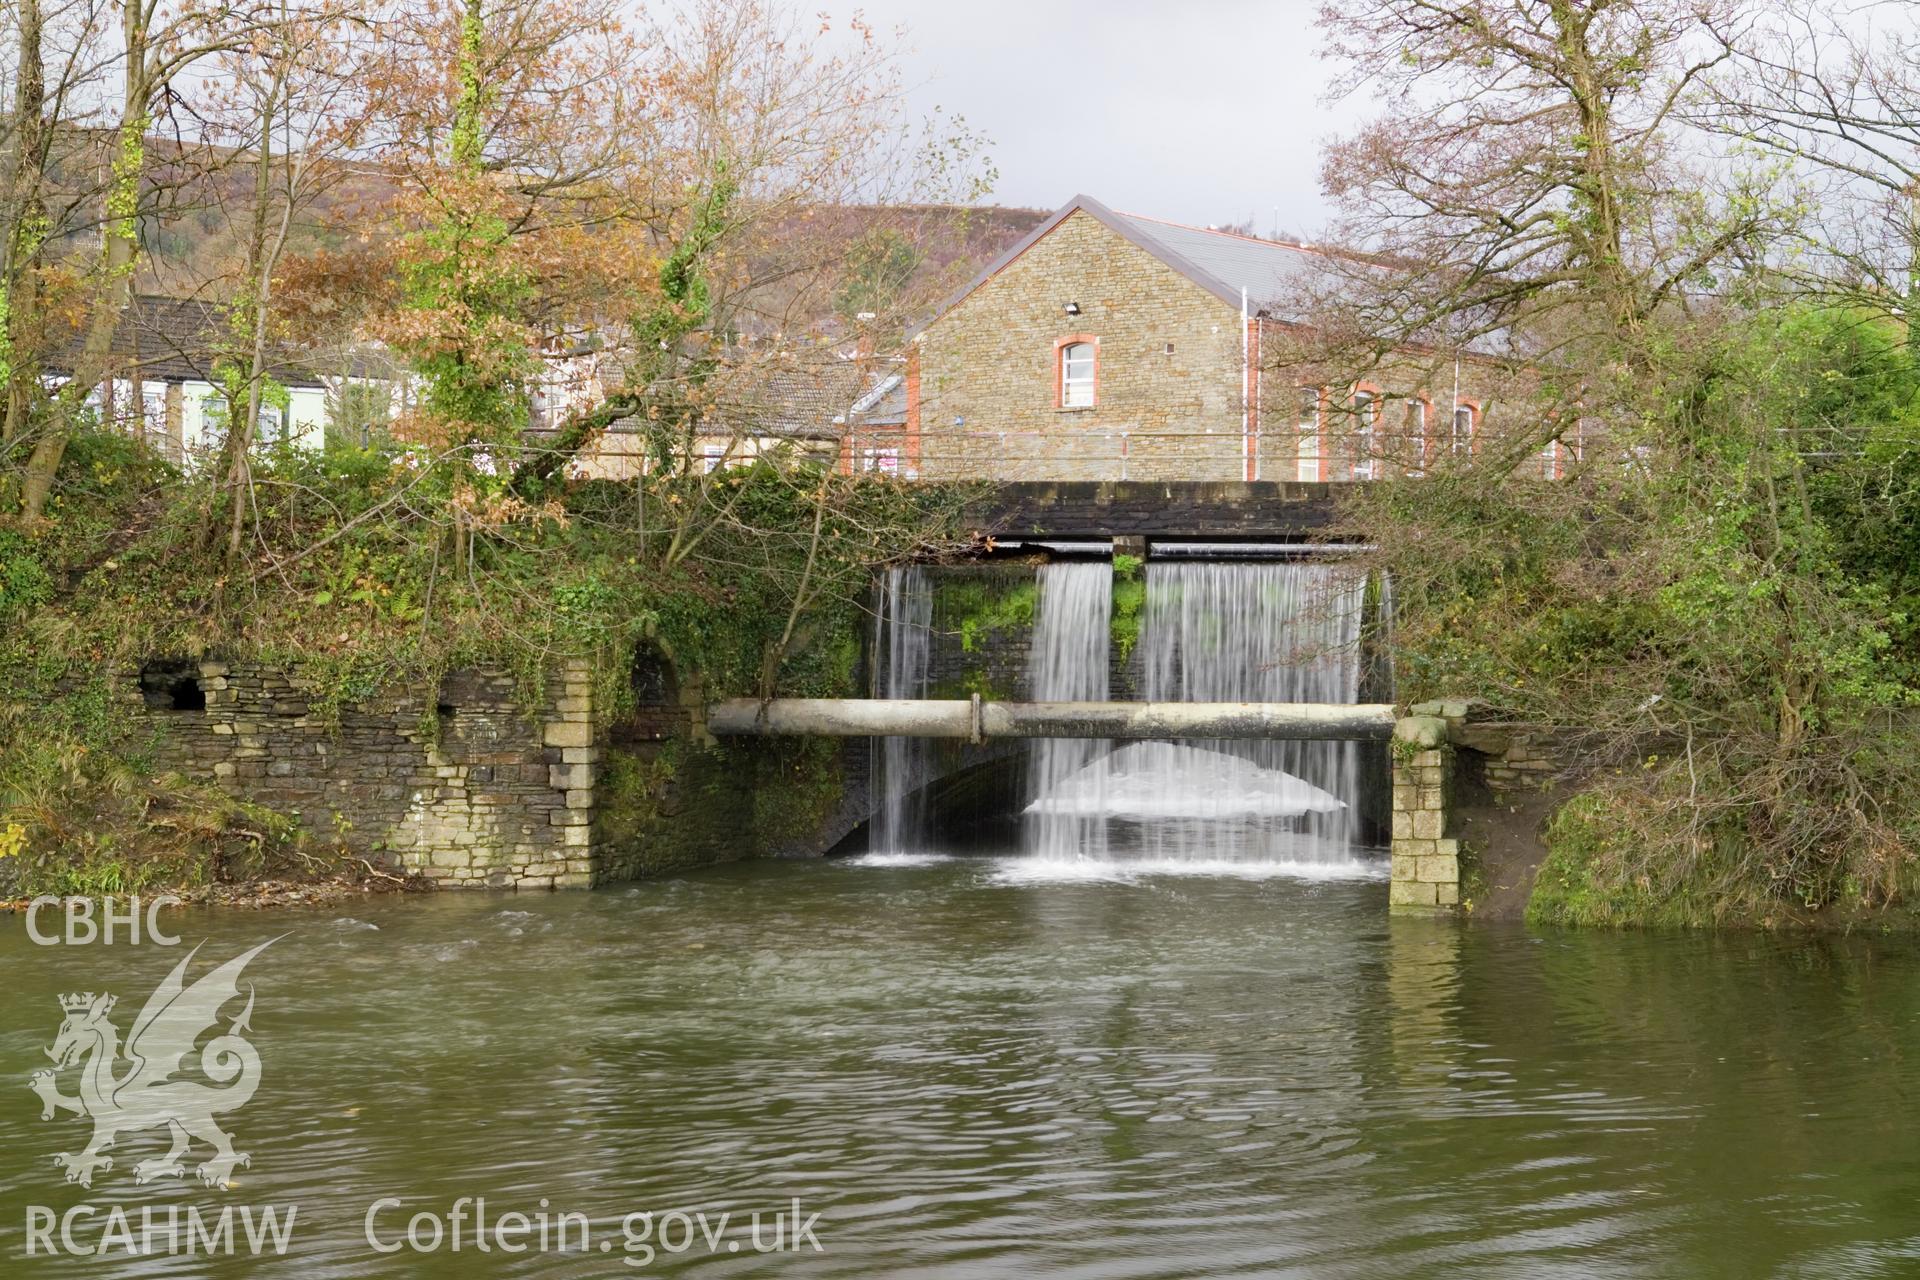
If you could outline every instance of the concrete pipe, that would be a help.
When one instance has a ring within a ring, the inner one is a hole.
[[[1359,740],[1385,740],[1392,735],[1396,715],[1391,704],[1120,702],[1064,702],[1014,703],[944,700],[834,699],[735,699],[710,706],[707,726],[714,735],[905,736],[979,741],[990,738]]]

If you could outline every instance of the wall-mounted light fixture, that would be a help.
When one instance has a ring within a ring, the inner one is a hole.
[[[1064,310],[1066,314],[1070,316],[1079,316],[1081,313],[1081,306],[1076,302],[1070,301],[1065,304]]]

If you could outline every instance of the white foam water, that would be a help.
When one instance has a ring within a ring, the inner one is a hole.
[[[1099,874],[1097,864],[1112,863],[1123,873],[1372,876],[1378,865],[1356,850],[1361,748],[1352,742],[1219,741],[1127,744],[1063,740],[1035,743],[1023,824],[1024,847],[1036,874]],[[1149,563],[1139,644],[1144,696],[1151,701],[1358,702],[1365,576],[1333,566],[1299,562]],[[1064,563],[1043,567],[1030,662],[1034,699],[1106,699],[1109,685],[1110,566]]]
[[[1035,619],[1029,653],[1029,689],[1033,701],[1104,701],[1108,699],[1112,581],[1112,564],[1106,561],[1060,561],[1039,568]],[[1110,742],[1082,739],[1038,739],[1031,745],[1027,793],[1036,799],[1021,816],[1023,847],[1029,855],[1051,861],[1104,860],[1108,852],[1109,811],[1107,806]],[[1056,801],[1064,788],[1072,791],[1072,803]]]
[[[873,652],[876,664],[874,697],[894,699],[915,699],[928,697],[932,646],[932,587],[926,570],[917,566],[897,566],[889,569],[877,587]],[[870,847],[877,852],[911,853],[921,851],[926,837],[923,788],[931,773],[933,744],[926,739],[894,736],[875,739],[872,778],[879,800],[871,831]]]

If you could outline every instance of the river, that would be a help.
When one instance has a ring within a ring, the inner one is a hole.
[[[334,911],[189,910],[167,917],[196,955],[188,979],[280,934],[247,968],[260,1090],[221,1121],[252,1160],[224,1192],[170,1179],[135,1186],[132,1167],[165,1151],[161,1130],[123,1136],[89,1190],[66,1184],[51,1158],[84,1142],[89,1122],[64,1112],[44,1123],[28,1082],[61,1022],[61,993],[115,991],[120,1033],[188,947],[38,947],[15,916],[0,929],[6,979],[0,1030],[0,1271],[11,1276],[616,1276],[630,1274],[1130,1278],[1214,1276],[1911,1276],[1920,1268],[1920,965],[1906,940],[1796,936],[1566,933],[1388,917],[1379,880],[1241,876],[1059,876],[1018,859],[904,859],[743,865],[587,894],[379,898]],[[103,1226],[117,1204],[138,1233],[141,1208],[297,1207],[285,1257],[129,1256]],[[72,1224],[71,1243],[106,1257],[53,1256],[25,1230],[35,1213]],[[580,1214],[586,1247],[538,1249],[537,1215]],[[492,1249],[476,1251],[473,1217],[491,1221]]]

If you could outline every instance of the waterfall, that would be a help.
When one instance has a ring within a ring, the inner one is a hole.
[[[1353,703],[1359,700],[1362,669],[1360,637],[1366,590],[1365,574],[1308,562],[1190,563],[1155,561],[1147,566],[1147,592],[1141,630],[1144,696],[1150,700]],[[1145,794],[1137,804],[1161,816],[1141,827],[1142,850],[1150,856],[1212,861],[1273,860],[1323,865],[1353,862],[1361,775],[1361,747],[1355,742],[1223,741],[1142,745],[1126,770]]]
[[[1064,561],[1043,565],[1038,572],[1038,592],[1029,658],[1029,697],[1035,701],[1105,701],[1109,695],[1110,628],[1113,572],[1111,563]],[[1028,772],[1029,794],[1036,799],[1023,816],[1022,833],[1025,850],[1044,859],[1105,858],[1109,844],[1106,777],[1109,742],[1080,739],[1043,739],[1033,742]],[[1071,787],[1074,803],[1063,803],[1063,789]]]
[[[918,566],[891,567],[876,587],[874,646],[874,697],[917,700],[928,696],[932,646],[932,589],[928,573]],[[921,790],[931,773],[933,744],[924,738],[884,737],[875,742],[871,781],[879,802],[871,831],[870,848],[887,853],[920,852],[925,841],[924,798]]]
[[[1277,864],[1332,869],[1353,867],[1363,759],[1359,743],[1247,741],[1109,743],[1059,740],[1034,743],[1024,824],[1026,851],[1047,860],[1141,860],[1158,865]],[[1142,697],[1155,701],[1357,702],[1362,680],[1360,633],[1366,593],[1364,574],[1302,562],[1224,563],[1154,561],[1147,566],[1146,597],[1137,652]],[[1109,566],[1067,563],[1043,568],[1030,662],[1034,700],[1103,699],[1108,695]]]
[[[1355,742],[1208,741],[1115,743],[1080,739],[1037,739],[1029,745],[1019,842],[1035,868],[1071,863],[1070,874],[1116,865],[1346,874],[1373,871],[1356,856],[1362,791],[1383,762]],[[1115,673],[1112,663],[1113,568],[1110,562],[1063,560],[1040,566],[1023,696],[1033,701],[1105,701],[1115,696],[1170,701],[1353,703],[1385,673],[1363,670],[1361,634],[1369,597],[1364,573],[1309,561],[1148,561],[1138,640],[1128,666]],[[894,700],[930,697],[935,655],[933,573],[915,566],[889,570],[876,584],[872,694]],[[876,738],[873,761],[875,808],[868,848],[883,855],[931,853],[924,788],[953,758],[949,745],[920,737]],[[1390,625],[1391,604],[1383,583],[1380,626]]]

